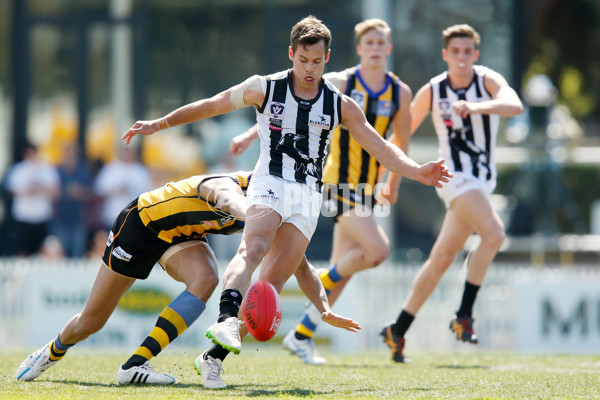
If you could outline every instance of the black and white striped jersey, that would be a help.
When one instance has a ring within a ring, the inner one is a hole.
[[[473,80],[467,88],[455,90],[450,86],[447,71],[431,79],[432,100],[431,109],[432,120],[438,137],[440,157],[445,158],[445,162],[451,172],[460,172],[469,173],[481,180],[495,180],[497,175],[495,163],[495,149],[500,117],[496,114],[472,114],[463,119],[455,113],[452,106],[455,101],[462,100],[473,102],[487,101],[492,98],[484,86],[484,76],[490,70],[486,67],[475,64]]]
[[[266,98],[264,102],[256,111],[260,141],[260,156],[254,171],[254,176],[273,175],[288,180],[307,184],[314,189],[320,191],[322,186],[323,165],[328,151],[328,145],[333,131],[341,122],[341,92],[327,80],[321,80],[320,89],[316,97],[310,100],[301,99],[294,94],[291,69],[260,78]]]

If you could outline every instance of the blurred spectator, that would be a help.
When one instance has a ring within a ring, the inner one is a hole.
[[[53,217],[53,206],[59,195],[60,178],[55,167],[41,160],[38,156],[38,152],[35,146],[29,144],[25,148],[22,161],[15,164],[8,173],[6,188],[13,196],[11,213],[14,221],[12,232],[14,243],[12,255],[24,256],[34,254],[38,252],[49,231],[49,224]]]
[[[78,147],[74,144],[69,144],[64,147],[62,161],[58,169],[60,177],[60,194],[56,206],[56,215],[51,227],[52,232],[61,244],[67,257],[82,257],[87,249],[88,235],[88,229],[86,215],[86,207],[93,194],[91,172],[87,165],[81,161]]]
[[[123,208],[142,193],[153,189],[151,172],[139,161],[135,148],[131,147],[124,147],[120,149],[120,158],[108,163],[101,168],[95,182],[95,190],[97,195],[101,197],[103,201],[101,213],[101,220],[103,224],[103,229],[110,230],[113,222]]]
[[[85,256],[88,258],[92,258],[94,259],[101,258],[105,251],[107,246],[108,236],[108,232],[103,230],[98,230],[93,234],[91,241],[90,246]]]
[[[39,254],[44,260],[49,261],[57,261],[62,259],[66,256],[65,251],[59,239],[56,236],[50,235],[44,239]]]

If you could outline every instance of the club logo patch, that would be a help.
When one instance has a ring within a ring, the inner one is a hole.
[[[351,90],[350,97],[358,103],[361,108],[364,108],[365,102],[365,93],[356,89],[352,89],[354,90]]]

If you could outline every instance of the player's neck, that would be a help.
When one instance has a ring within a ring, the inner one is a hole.
[[[307,85],[303,81],[293,74],[292,75],[292,82],[294,93],[294,95],[302,99],[307,100],[312,100],[318,95],[320,86],[321,79],[317,80],[319,81],[314,80],[313,84]]]
[[[387,82],[387,76],[386,71],[384,67],[374,67],[370,68],[361,64],[359,68],[360,75],[365,84],[369,87],[370,90],[374,92],[378,92],[383,89]]]
[[[471,70],[469,73],[459,74],[448,71],[448,77],[451,86],[454,90],[467,88],[473,81],[474,70]]]

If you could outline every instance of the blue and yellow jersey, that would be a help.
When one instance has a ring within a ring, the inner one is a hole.
[[[379,163],[357,143],[349,132],[344,126],[340,125],[334,132],[330,144],[330,149],[323,175],[323,183],[336,185],[343,184],[349,184],[350,189],[354,189],[356,185],[363,183],[367,184],[364,190],[365,195],[373,195],[373,189],[377,179]],[[370,90],[363,81],[357,66],[346,70],[348,78],[345,90],[345,94],[355,100],[363,110],[367,120],[382,137],[386,138],[392,124],[393,119],[400,107],[400,79],[393,73],[387,71],[387,81],[383,89],[377,93]]]
[[[161,239],[169,243],[177,243],[192,239],[198,239],[210,234],[230,234],[238,232],[244,227],[244,223],[228,213],[218,208],[213,204],[199,196],[199,188],[201,183],[207,180],[220,177],[229,177],[240,186],[245,194],[252,172],[236,172],[231,174],[208,175],[195,176],[175,182],[171,182],[164,186],[141,195],[138,200],[139,215],[144,225]]]

